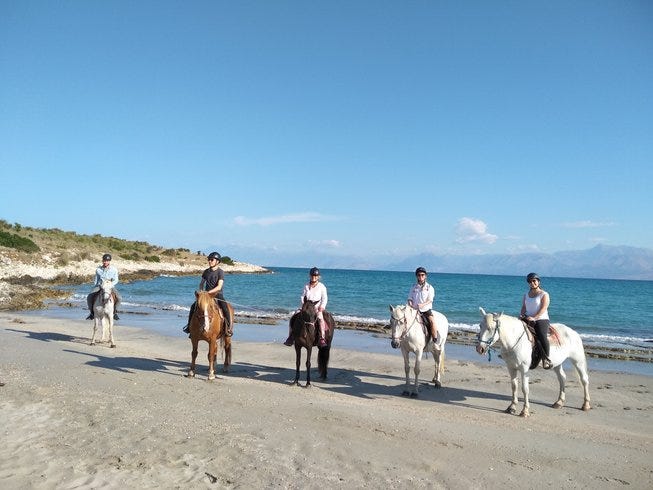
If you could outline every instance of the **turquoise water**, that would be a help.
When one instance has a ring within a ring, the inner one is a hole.
[[[653,306],[653,282],[542,277],[542,286],[551,295],[550,316],[553,322],[561,322],[577,330],[587,344],[653,348],[653,336],[651,325]],[[404,304],[415,276],[409,272],[367,271],[322,269],[322,280],[328,288],[329,296],[328,308],[338,320],[364,324],[386,324],[389,318],[388,305]],[[462,274],[429,274],[429,282],[437,288],[435,308],[447,316],[453,330],[478,331],[479,305],[488,310],[518,315],[527,286],[524,277]],[[230,274],[225,276],[225,297],[235,307],[236,314],[283,320],[299,305],[302,288],[308,278],[306,269],[271,267],[272,274]],[[119,284],[125,310],[144,313],[160,322],[169,323],[177,328],[194,299],[193,292],[199,283],[199,277],[172,277],[162,276],[151,280]],[[74,287],[73,301],[83,306],[90,285]]]

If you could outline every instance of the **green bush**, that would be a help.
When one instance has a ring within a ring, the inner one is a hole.
[[[159,256],[153,255],[144,257],[144,258],[145,261],[159,263],[160,261],[160,260]]]
[[[234,261],[228,256],[222,256],[221,261],[220,259],[221,263],[222,263],[226,265],[234,265]]]
[[[41,250],[33,241],[28,238],[25,238],[18,235],[0,231],[0,246],[3,246],[27,252],[37,252]]]

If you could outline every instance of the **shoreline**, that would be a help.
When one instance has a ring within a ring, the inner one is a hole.
[[[526,419],[502,413],[509,403],[509,380],[505,366],[448,359],[441,390],[428,383],[433,373],[432,360],[423,361],[419,398],[401,397],[404,382],[403,362],[396,350],[392,355],[333,349],[327,382],[314,379],[310,389],[291,386],[294,375],[294,349],[270,342],[234,342],[234,362],[228,375],[218,369],[216,381],[206,381],[206,344],[201,342],[196,379],[185,378],[191,358],[188,338],[170,338],[139,327],[117,325],[115,350],[104,344],[89,346],[90,322],[0,312],[0,381],[7,383],[0,389],[4,442],[0,449],[0,479],[12,488],[150,488],[154,487],[287,488],[524,488],[524,482],[537,481],[539,486],[607,489],[627,485],[638,490],[653,487],[653,466],[649,456],[653,438],[653,378],[625,373],[591,372],[592,411],[581,412],[582,394],[576,376],[568,372],[567,407],[557,410],[550,408],[557,395],[555,375],[539,370],[531,373],[531,417]],[[302,361],[300,379],[305,384],[305,369]]]

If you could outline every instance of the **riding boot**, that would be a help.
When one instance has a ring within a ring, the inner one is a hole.
[[[288,337],[284,343],[284,345],[288,346],[292,346],[294,343],[294,337],[292,331],[290,331]]]
[[[193,303],[190,308],[187,324],[182,329],[184,333],[190,334],[190,323],[197,303]]]
[[[87,317],[86,316],[86,320],[94,320],[94,313],[91,309],[91,311]]]

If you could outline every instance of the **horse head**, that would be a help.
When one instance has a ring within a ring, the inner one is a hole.
[[[216,308],[215,297],[217,293],[211,294],[204,291],[195,291],[196,301],[196,306],[194,314],[199,320],[199,322],[203,327],[204,332],[209,332],[213,318],[216,314],[220,315],[219,309]]]
[[[112,295],[113,285],[113,281],[110,279],[103,279],[100,286],[100,290],[102,297],[103,303],[105,304],[111,299]]]
[[[301,318],[305,325],[310,324],[314,325],[317,318],[317,313],[316,306],[319,301],[314,301],[305,299],[302,305],[300,312]]]
[[[398,348],[401,340],[408,330],[407,305],[400,305],[396,306],[389,305],[391,315],[390,319],[391,333],[391,344],[392,348]]]
[[[482,307],[478,307],[481,315],[481,320],[479,324],[479,335],[478,333],[476,352],[482,355],[499,339],[499,326],[500,324],[499,319],[503,313],[486,313]]]

